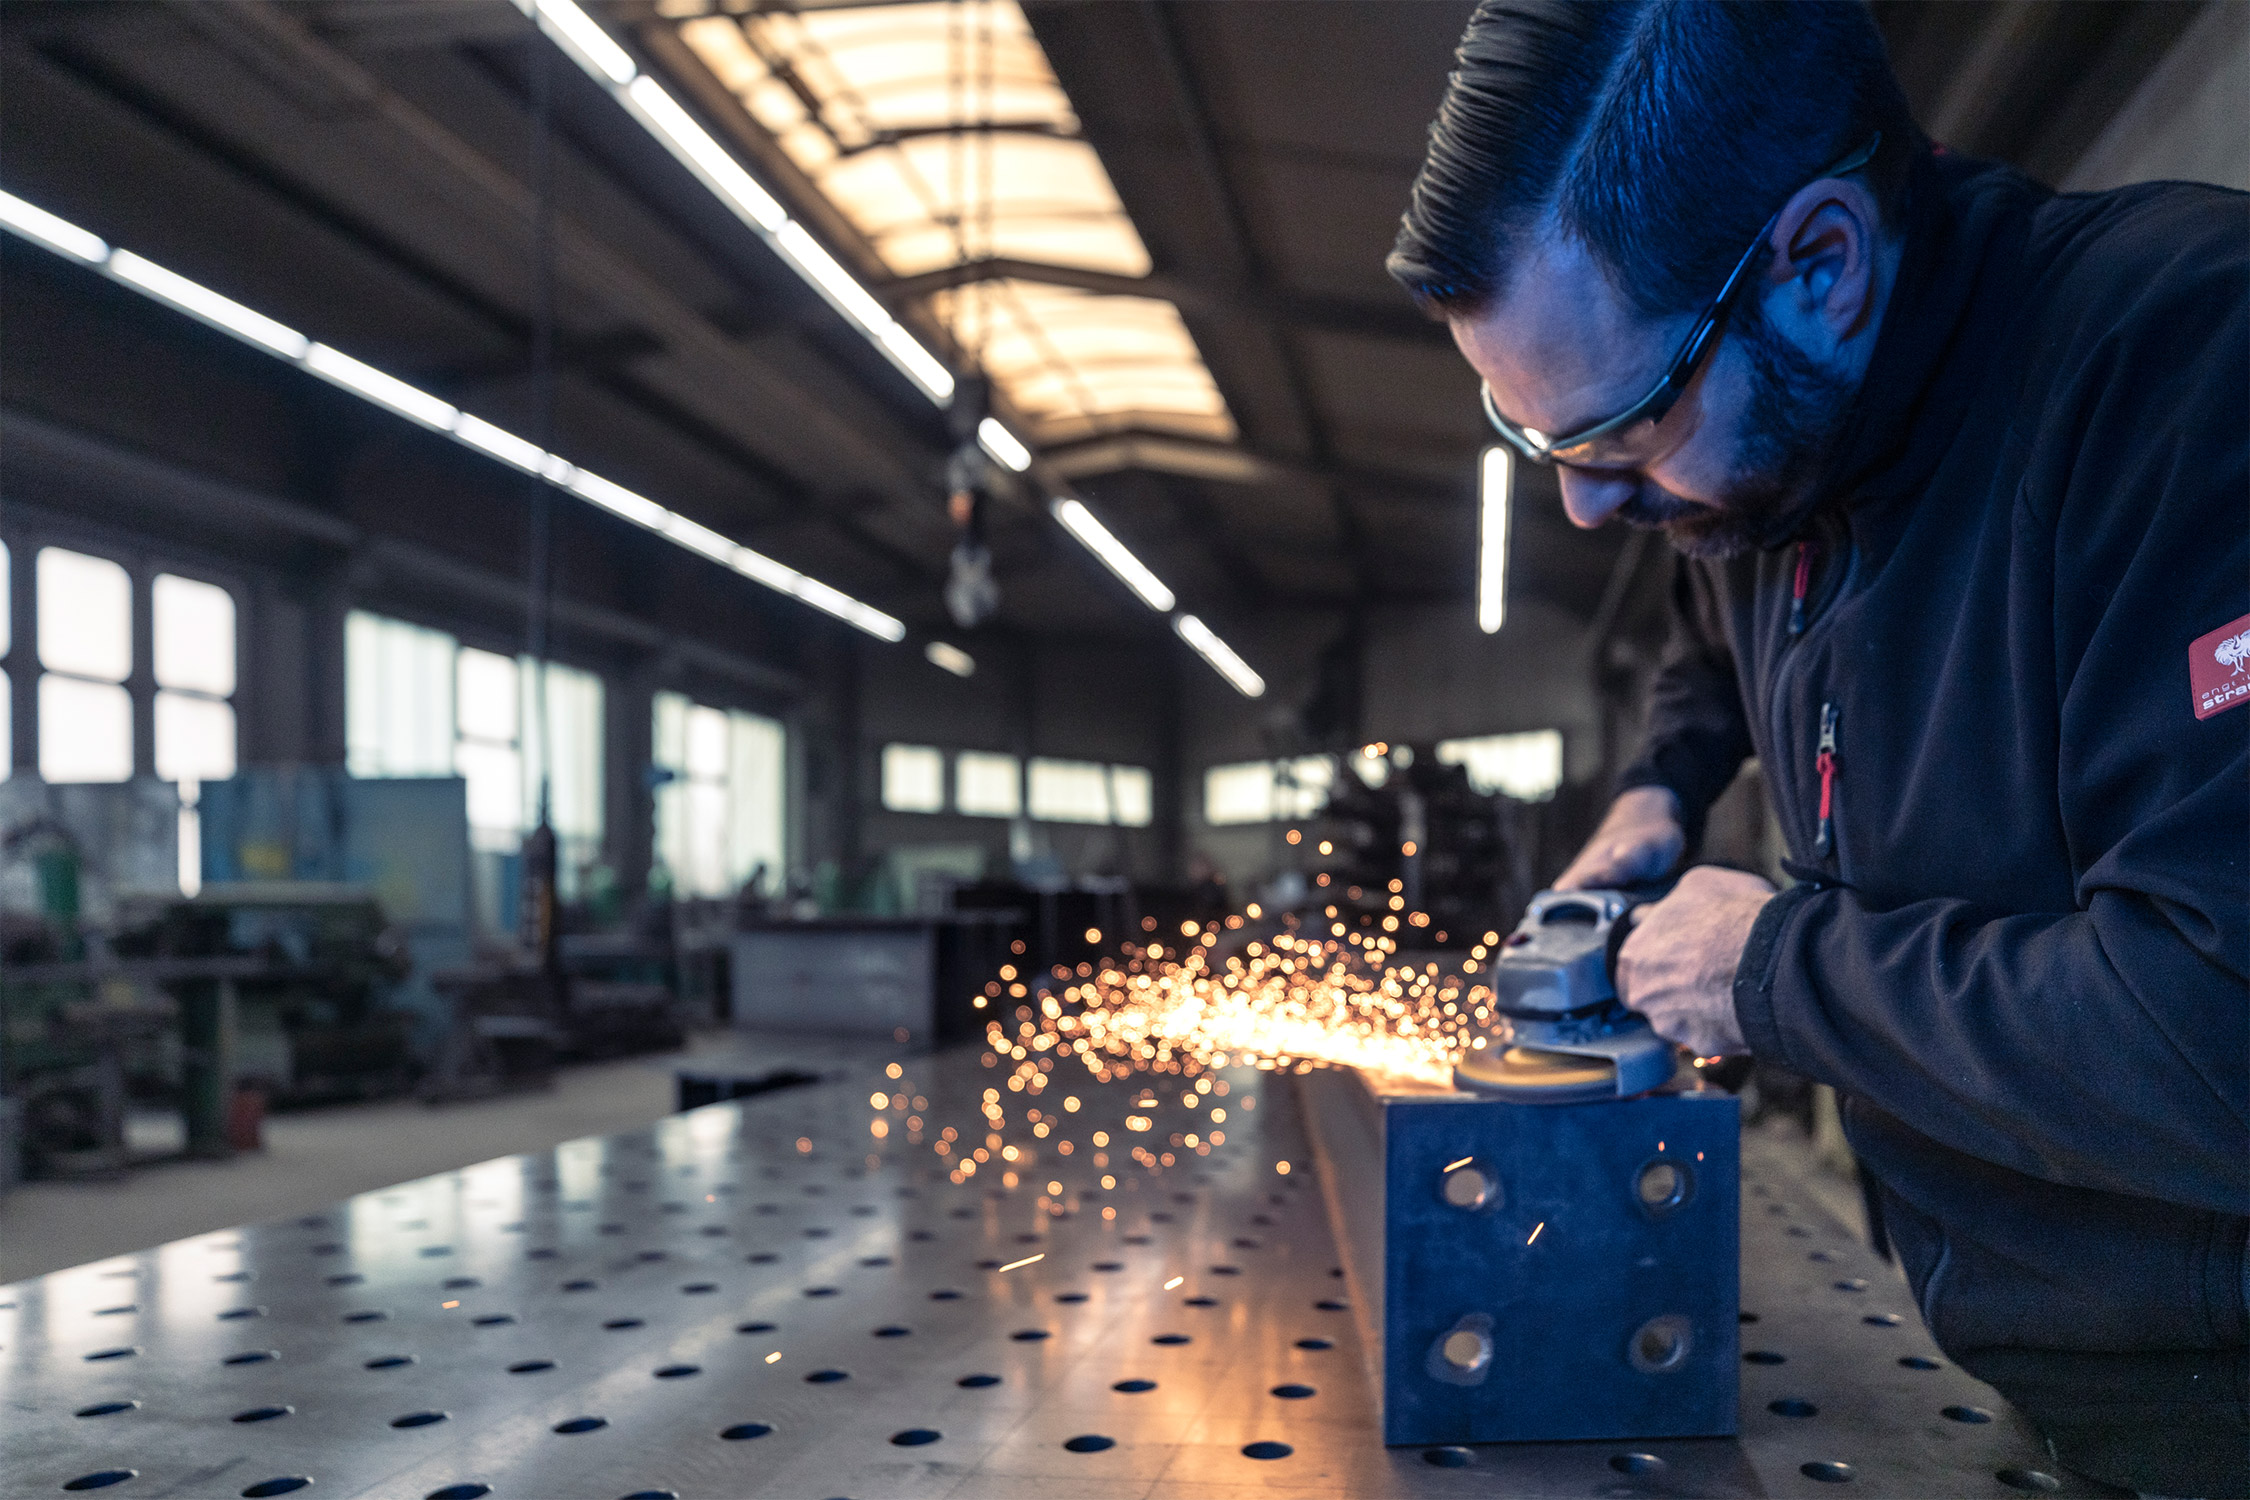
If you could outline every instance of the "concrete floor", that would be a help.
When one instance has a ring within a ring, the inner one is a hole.
[[[34,1181],[0,1197],[0,1284],[213,1230],[313,1210],[358,1193],[514,1153],[544,1149],[564,1140],[638,1127],[672,1110],[676,1099],[673,1069],[693,1051],[567,1068],[549,1091],[433,1107],[407,1099],[269,1115],[264,1128],[264,1151],[223,1162],[173,1160],[136,1168],[118,1182]]]

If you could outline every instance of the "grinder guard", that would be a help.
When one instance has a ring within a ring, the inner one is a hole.
[[[1630,928],[1623,920],[1638,898],[1618,890],[1547,891],[1534,896],[1522,921],[1504,941],[1490,969],[1499,1021],[1484,1047],[1457,1064],[1454,1083],[1462,1090],[1525,1102],[1559,1103],[1634,1096],[1664,1087],[1676,1075],[1678,1056],[1672,1044],[1655,1034],[1646,1018],[1624,1007],[1614,985],[1615,950]]]

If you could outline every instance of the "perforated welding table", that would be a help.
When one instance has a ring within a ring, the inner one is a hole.
[[[871,1062],[847,1081],[712,1106],[638,1130],[484,1164],[349,1200],[322,1214],[206,1235],[0,1289],[1,1495],[22,1497],[96,1488],[111,1496],[574,1497],[907,1497],[1540,1496],[1875,1494],[1953,1496],[2096,1492],[2041,1463],[2032,1434],[1989,1390],[1936,1357],[1897,1278],[1815,1205],[1787,1152],[1751,1139],[1744,1156],[1742,1437],[1732,1440],[1385,1450],[1289,1084],[1232,1071],[1224,1144],[1203,1158],[1170,1140],[1212,1126],[1166,1077],[1158,1109],[1133,1108],[1142,1086],[1057,1080],[1033,1101],[968,1052],[904,1060],[899,1081]],[[1003,1187],[999,1157],[957,1185],[931,1148],[948,1124],[970,1149],[984,1139],[983,1090],[1000,1086],[1020,1185]],[[1153,1175],[1125,1159],[1135,1143],[1179,1160]],[[1036,1105],[1061,1127],[1035,1140],[1025,1116]],[[1090,1141],[1109,1130],[1111,1191]],[[909,1108],[870,1108],[877,1089]]]

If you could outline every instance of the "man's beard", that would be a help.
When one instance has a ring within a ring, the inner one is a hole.
[[[1815,362],[1765,323],[1754,301],[1748,301],[1734,314],[1734,328],[1750,361],[1752,385],[1736,471],[1720,504],[1693,503],[1648,485],[1616,512],[1627,525],[1663,531],[1678,551],[1692,558],[1722,559],[1781,542],[1805,499],[1808,486],[1843,421],[1854,391],[1852,383]]]

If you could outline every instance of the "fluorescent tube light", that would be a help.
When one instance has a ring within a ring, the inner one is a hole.
[[[888,642],[904,640],[905,628],[901,621],[591,472],[582,469],[524,439],[326,345],[310,342],[283,325],[126,251],[112,249],[97,236],[5,192],[0,192],[0,226],[67,258],[94,263],[115,280],[250,343],[371,402],[441,432],[457,442],[563,487],[594,505]]]
[[[299,332],[121,248],[111,254],[107,268],[111,275],[198,319],[290,359],[303,358],[311,342]]]
[[[51,250],[77,260],[98,265],[110,255],[110,247],[99,237],[25,201],[0,191],[0,224]]]
[[[1073,498],[1056,498],[1051,503],[1051,511],[1058,521],[1111,570],[1149,607],[1160,612],[1169,612],[1176,602],[1174,594],[1080,502]]]
[[[1266,685],[1262,677],[1195,615],[1181,613],[1173,621],[1176,632],[1235,688],[1246,697],[1256,698],[1263,695]]]
[[[301,362],[306,369],[373,402],[430,427],[450,433],[457,416],[457,409],[443,400],[326,345],[315,342],[305,353]]]
[[[979,423],[978,436],[980,444],[991,457],[1011,470],[1019,473],[1029,469],[1032,457],[1027,447],[1011,432],[994,418],[986,417]]]
[[[931,664],[964,679],[973,675],[976,665],[972,656],[962,649],[945,642],[933,640],[925,645],[924,656]]]
[[[458,413],[452,432],[462,442],[528,473],[540,474],[551,457],[536,445],[466,412]]]
[[[639,70],[631,57],[572,0],[530,0],[528,13],[582,68],[619,86],[631,82]]]
[[[1480,514],[1477,598],[1477,618],[1481,631],[1490,635],[1501,630],[1506,614],[1506,579],[1515,455],[1507,445],[1495,445],[1486,449],[1480,461]]]
[[[789,220],[781,204],[751,177],[654,79],[643,75],[624,89],[621,97],[648,128],[711,189],[759,231],[769,233],[781,229]]]
[[[782,205],[654,79],[639,72],[630,55],[572,0],[514,0],[552,40],[631,115],[834,305],[938,406],[950,400],[955,384],[952,373],[798,223],[791,219]]]

